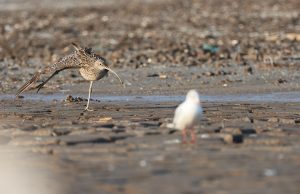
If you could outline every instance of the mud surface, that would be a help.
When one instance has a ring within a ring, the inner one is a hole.
[[[34,1],[10,1],[0,0],[0,146],[1,162],[0,193],[24,188],[29,193],[221,193],[300,193],[300,103],[299,99],[300,31],[300,5],[298,0],[280,1],[222,1],[218,0],[206,1],[158,1],[154,0],[118,1]],[[126,87],[122,88],[114,76],[110,75],[94,84],[91,106],[94,112],[84,112],[89,82],[84,81],[76,70],[62,72],[50,81],[37,95],[34,90],[26,91],[23,98],[15,99],[12,94],[38,70],[72,51],[71,42],[91,47],[111,62],[110,66],[124,79]],[[176,107],[190,88],[198,89],[203,97],[204,117],[197,131],[197,143],[193,145],[181,145],[180,132],[167,127],[171,121]],[[20,187],[2,185],[16,185]]]

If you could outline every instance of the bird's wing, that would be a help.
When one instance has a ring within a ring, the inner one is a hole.
[[[52,77],[61,71],[66,69],[75,68],[80,68],[83,66],[80,60],[79,61],[75,54],[71,54],[67,56],[63,58],[62,58],[57,62],[41,70],[34,74],[34,76],[28,81],[17,91],[16,96],[18,96],[24,91],[28,88],[34,83],[38,81],[42,75],[50,75],[50,77],[45,81],[41,83],[38,87],[38,92],[42,87],[42,86],[48,82]]]
[[[185,102],[182,103],[176,108],[173,120],[173,124],[175,125],[175,129],[177,124],[181,118],[185,111],[184,110]]]

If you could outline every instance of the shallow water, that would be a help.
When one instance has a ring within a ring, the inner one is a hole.
[[[275,92],[273,93],[251,94],[224,95],[201,95],[201,100],[209,102],[244,102],[242,101],[249,102],[300,102],[300,92]],[[139,96],[135,95],[131,96],[115,96],[111,95],[97,96],[95,93],[92,98],[92,99],[101,101],[106,102],[180,102],[184,100],[185,96],[181,95],[153,95],[145,96],[141,95]],[[67,95],[63,94],[50,94],[46,95],[40,94],[29,94],[24,96],[23,100],[29,100],[33,101],[37,100],[42,101],[65,100]],[[15,99],[14,95],[4,94],[0,96],[0,100]],[[78,96],[85,98],[84,94]]]

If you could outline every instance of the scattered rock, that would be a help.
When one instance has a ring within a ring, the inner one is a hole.
[[[270,119],[269,117],[268,122],[273,122],[278,123],[279,122],[279,118],[273,117],[271,118]]]
[[[256,134],[256,130],[254,129],[242,129],[242,134],[245,135]]]
[[[295,124],[295,120],[294,119],[280,118],[279,121],[280,123],[287,124]]]
[[[112,140],[109,136],[100,134],[83,134],[79,135],[71,135],[63,136],[59,137],[60,143],[62,145],[74,145],[78,144],[93,143],[108,143],[112,142]]]
[[[287,83],[287,80],[283,79],[280,78],[279,80],[278,78],[277,82],[278,84],[282,84]]]
[[[28,126],[20,129],[23,131],[27,131],[28,132],[34,131],[38,129],[38,127],[34,125],[30,125],[32,126]]]
[[[99,127],[104,128],[110,128],[110,129],[114,128],[115,124],[111,123],[106,123],[108,124],[103,124],[99,125]]]
[[[275,176],[277,175],[277,170],[273,169],[264,169],[264,174],[263,172],[264,176],[270,177],[273,176]]]
[[[239,134],[227,134],[223,135],[223,138],[224,142],[229,143],[229,144],[234,143],[238,144],[239,143],[243,143],[243,135]]]
[[[99,119],[100,124],[101,123],[105,123],[108,122],[112,120],[112,117],[103,117]]]
[[[153,74],[148,74],[147,77],[159,77],[159,74],[155,73],[151,73]]]
[[[78,102],[87,101],[87,99],[84,99],[80,97],[74,97],[70,95],[68,95],[64,101],[67,102]]]
[[[36,136],[51,136],[52,132],[50,129],[38,129],[40,130],[35,130],[32,134]]]
[[[252,75],[254,72],[253,73],[253,68],[252,67],[248,67],[245,69],[245,73],[248,74]]]
[[[240,128],[226,127],[224,129],[223,127],[220,131],[220,133],[237,134],[242,134],[242,130]]]
[[[167,144],[177,144],[181,143],[181,140],[179,139],[173,139],[169,140],[165,140],[164,143]]]
[[[20,95],[15,97],[18,99],[23,99],[25,97],[21,95]]]
[[[166,79],[168,76],[165,74],[160,74],[159,77],[161,79]]]
[[[160,135],[163,133],[161,131],[157,130],[147,130],[146,132],[145,130],[145,135]]]
[[[52,136],[60,136],[69,134],[71,131],[70,129],[64,128],[57,128],[59,129],[54,129],[51,133]]]
[[[248,117],[244,117],[240,119],[245,122],[253,123],[253,119]]]

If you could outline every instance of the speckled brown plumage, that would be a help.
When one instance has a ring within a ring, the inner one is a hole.
[[[122,80],[119,77],[112,69],[108,68],[106,60],[100,56],[94,53],[91,48],[82,48],[74,43],[72,43],[75,49],[73,53],[62,58],[57,62],[35,73],[33,77],[27,82],[17,91],[16,96],[18,96],[27,89],[34,83],[38,81],[42,75],[51,75],[47,79],[37,86],[37,93],[50,79],[61,71],[67,69],[79,69],[80,73],[84,79],[90,81],[90,85],[88,101],[87,105],[85,110],[88,110],[93,81],[99,80],[105,76],[109,71],[116,75],[122,84],[123,84]]]

